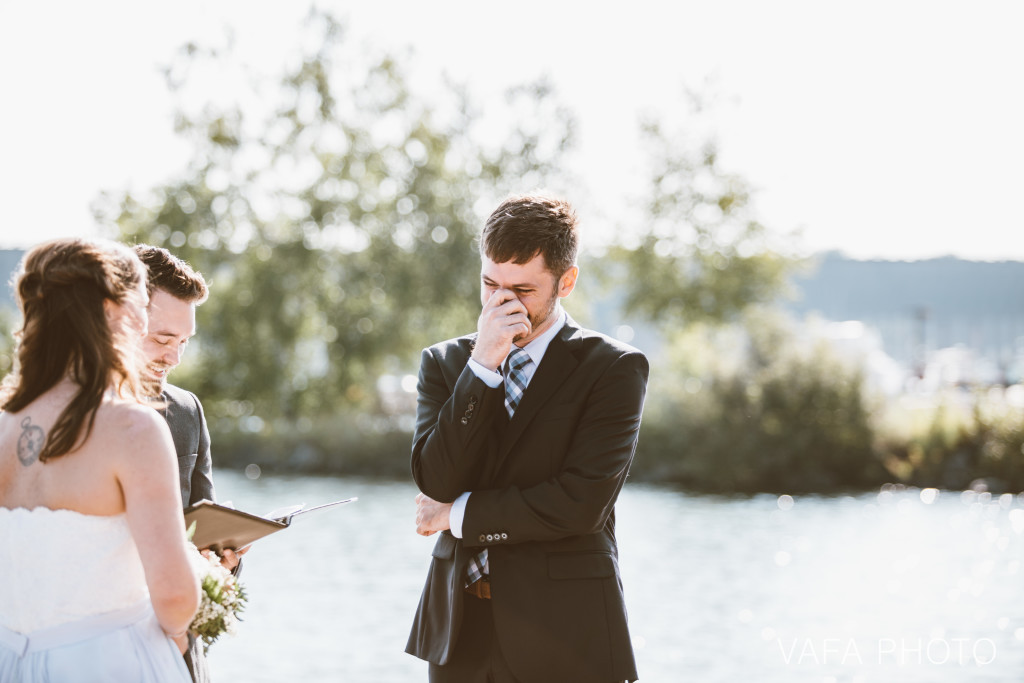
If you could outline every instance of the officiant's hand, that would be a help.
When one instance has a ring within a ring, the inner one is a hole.
[[[199,552],[208,558],[212,554],[217,554],[220,560],[220,564],[226,569],[233,572],[240,562],[240,557],[248,552],[250,546],[248,546],[238,551],[231,549],[222,549],[219,554],[209,548],[205,548]]]
[[[220,562],[223,567],[229,571],[234,572],[240,562],[241,556],[247,553],[251,547],[251,545],[240,550],[224,549],[220,552]]]
[[[416,516],[417,534],[428,536],[441,531],[448,530],[450,526],[449,516],[452,505],[448,503],[440,503],[421,493],[415,497],[417,507]]]

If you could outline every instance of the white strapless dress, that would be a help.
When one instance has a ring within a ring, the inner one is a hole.
[[[163,632],[154,615],[141,562],[125,516],[94,516],[66,510],[0,508],[0,683],[83,683],[90,682],[185,683],[191,681],[184,663],[174,644]]]

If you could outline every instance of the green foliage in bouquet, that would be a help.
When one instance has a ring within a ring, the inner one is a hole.
[[[193,565],[201,584],[201,598],[199,607],[189,627],[190,631],[203,641],[204,651],[223,634],[235,635],[240,613],[244,610],[247,598],[244,587],[231,572],[221,565],[219,557],[214,553],[202,554],[194,546]],[[195,532],[196,523],[192,522],[187,532],[187,539],[191,542]]]
[[[216,556],[212,555],[208,560],[208,569],[201,579],[201,603],[189,628],[203,641],[204,651],[224,633],[235,635],[240,613],[244,610],[247,596],[244,588],[229,571],[222,566]]]

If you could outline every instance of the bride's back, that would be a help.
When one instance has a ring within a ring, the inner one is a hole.
[[[38,458],[43,442],[52,432],[59,415],[65,409],[76,388],[70,381],[63,381],[17,413],[0,413],[0,507],[33,509],[38,507],[69,510],[91,515],[117,515],[125,512],[125,498],[121,481],[125,468],[152,460],[161,446],[161,418],[151,409],[126,400],[106,397],[97,409],[89,435],[70,452],[41,463]]]
[[[141,399],[136,364],[138,345],[147,328],[145,269],[133,251],[122,245],[71,239],[41,245],[27,253],[17,278],[16,296],[24,319],[18,334],[17,366],[0,387],[0,524],[1,539],[31,547],[24,530],[44,529],[50,553],[79,528],[84,536],[96,532],[91,552],[80,549],[59,560],[66,568],[65,582],[80,582],[84,590],[105,583],[98,568],[112,564],[111,545],[142,573],[158,620],[167,633],[179,633],[189,622],[198,602],[198,589],[186,549],[173,444],[165,421]],[[24,556],[7,558],[31,579],[33,570],[49,575],[52,556],[25,549]]]
[[[88,514],[111,515],[126,511],[117,475],[123,451],[141,438],[153,451],[160,440],[153,428],[160,418],[139,404],[138,376],[132,361],[140,336],[146,329],[145,305],[147,298],[144,271],[132,251],[120,245],[64,239],[38,247],[27,253],[16,279],[16,293],[24,322],[18,334],[17,365],[0,390],[0,473],[0,506],[78,510]]]

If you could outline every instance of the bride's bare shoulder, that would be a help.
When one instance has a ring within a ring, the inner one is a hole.
[[[163,438],[163,432],[167,430],[166,424],[162,417],[152,408],[133,401],[116,398],[108,398],[97,409],[95,422],[93,427],[95,435],[100,438],[112,437],[129,444],[134,440],[146,443]]]

